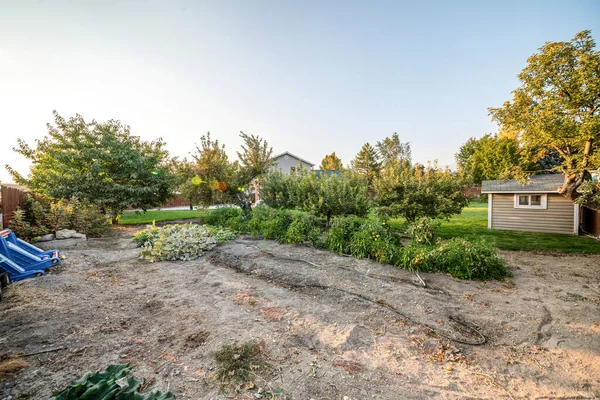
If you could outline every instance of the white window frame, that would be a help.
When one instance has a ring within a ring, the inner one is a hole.
[[[547,209],[547,193],[514,193],[514,208],[535,209]],[[531,197],[536,195],[541,196],[541,205],[531,205]],[[519,205],[519,196],[528,196],[529,200],[528,201],[529,205]]]

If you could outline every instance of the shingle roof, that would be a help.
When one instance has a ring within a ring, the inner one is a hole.
[[[564,175],[560,174],[546,174],[542,175],[535,175],[528,178],[528,184],[523,185],[522,183],[517,180],[488,180],[482,182],[482,193],[492,193],[507,192],[511,193],[520,192],[539,192],[544,193],[553,192],[557,192],[562,185],[564,180]]]
[[[285,155],[287,155],[297,159],[303,162],[312,166],[316,165],[315,164],[310,162],[295,155],[287,151],[272,157],[273,160],[276,160],[281,157]]]

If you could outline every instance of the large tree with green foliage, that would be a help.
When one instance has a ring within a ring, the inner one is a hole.
[[[600,168],[600,152],[597,147],[600,137],[600,53],[595,48],[595,44],[590,31],[581,31],[570,42],[548,42],[541,47],[538,52],[528,58],[528,64],[518,76],[522,86],[514,90],[512,100],[504,103],[502,107],[489,109],[492,119],[498,122],[503,128],[519,132],[519,140],[525,153],[529,155],[534,163],[539,158],[547,155],[549,151],[555,151],[561,158],[560,170],[564,175],[564,182],[558,192],[565,197],[590,208],[600,211],[600,181],[592,181],[590,172]]]
[[[253,182],[269,171],[272,165],[272,149],[265,140],[258,136],[250,135],[240,132],[240,136],[244,142],[241,151],[237,153],[239,160],[230,162],[225,151],[224,145],[220,145],[217,139],[212,140],[209,133],[201,137],[201,145],[196,147],[196,152],[192,155],[195,161],[191,183],[197,186],[200,193],[199,202],[205,206],[218,203],[236,203],[246,210],[250,208],[249,200],[250,187]]]
[[[459,151],[455,156],[458,166],[459,171],[472,183],[481,184],[481,180],[489,180],[510,178],[512,173],[515,168],[521,168],[522,164],[519,147],[516,139],[489,134],[478,139],[472,138],[462,145]],[[530,170],[526,166],[524,170]]]
[[[338,157],[336,156],[335,152],[332,153],[324,156],[322,160],[319,168],[322,170],[342,170],[343,166],[342,165],[342,160]]]
[[[118,215],[130,205],[144,210],[164,204],[171,195],[171,178],[168,172],[168,154],[161,139],[148,142],[130,134],[130,128],[119,121],[111,120],[104,122],[86,122],[80,114],[66,120],[54,111],[55,125],[48,124],[48,135],[40,140],[36,140],[36,147],[31,147],[20,138],[14,150],[31,161],[30,173],[26,178],[6,164],[6,167],[16,182],[29,188],[31,192],[57,199],[69,199],[73,197],[88,201],[107,211],[115,222]]]
[[[459,214],[468,203],[468,198],[465,194],[466,185],[461,176],[446,169],[439,168],[436,163],[425,166],[417,164],[413,167],[401,167],[396,169],[386,168],[374,182],[373,187],[376,193],[375,200],[381,214],[389,216],[403,216],[407,221],[412,222],[421,217],[449,219],[453,214]]]
[[[353,171],[365,177],[370,187],[370,185],[379,173],[381,166],[380,156],[375,148],[369,143],[365,143],[359,152],[351,162],[351,167]]]

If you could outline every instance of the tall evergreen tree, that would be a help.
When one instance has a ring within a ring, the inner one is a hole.
[[[376,149],[368,143],[365,143],[359,152],[351,162],[351,168],[357,173],[366,177],[370,187],[370,185],[379,173],[381,166],[380,158]]]

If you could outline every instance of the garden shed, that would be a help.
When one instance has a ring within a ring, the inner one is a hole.
[[[488,194],[488,228],[492,229],[555,233],[562,234],[572,234],[577,235],[579,231],[580,211],[578,205],[558,194],[558,189],[563,185],[564,176],[558,174],[534,175],[524,184],[517,180],[491,180],[482,182],[482,194]]]

